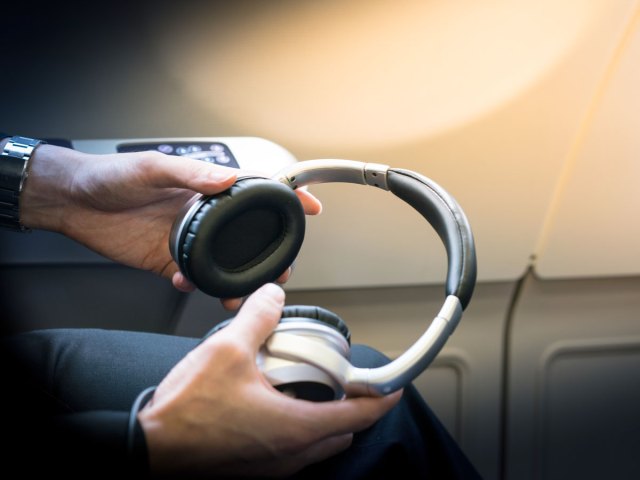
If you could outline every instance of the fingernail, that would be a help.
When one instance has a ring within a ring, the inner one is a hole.
[[[236,177],[236,173],[232,171],[213,169],[208,174],[208,179],[212,181],[223,183],[228,181],[231,179]]]

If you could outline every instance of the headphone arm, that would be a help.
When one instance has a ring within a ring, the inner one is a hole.
[[[393,392],[412,382],[437,355],[445,343],[448,337],[455,329],[462,315],[463,310],[459,299],[453,295],[449,295],[440,311],[423,335],[406,351],[402,355],[385,366],[374,368],[363,368],[355,367],[343,356],[331,348],[322,344],[297,335],[277,331],[266,340],[265,347],[270,355],[294,361],[308,363],[325,372],[338,382],[347,396],[382,396]]]
[[[310,160],[294,164],[277,173],[273,178],[289,186],[293,189],[308,185],[322,183],[332,183],[336,182],[375,186],[384,190],[389,190],[387,183],[387,173],[390,167],[386,165],[374,163],[366,163],[352,160],[330,159]]]

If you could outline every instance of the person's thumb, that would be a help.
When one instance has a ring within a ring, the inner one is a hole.
[[[226,329],[231,331],[235,334],[240,335],[248,341],[257,351],[277,325],[281,317],[285,299],[285,294],[282,288],[272,283],[263,286],[248,297],[240,309],[237,315]]]
[[[212,195],[225,190],[231,186],[237,178],[237,170],[232,168],[222,166],[186,157],[181,157],[166,155],[157,157],[146,171],[150,182],[154,186],[164,188],[186,188],[207,195]]]

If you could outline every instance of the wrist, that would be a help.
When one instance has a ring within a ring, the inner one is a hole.
[[[70,203],[69,193],[74,171],[79,165],[82,154],[70,149],[46,144],[40,146],[34,153],[29,162],[27,176],[21,193],[20,204],[20,213],[21,223],[28,228],[56,231],[62,231],[64,227],[66,211]]]

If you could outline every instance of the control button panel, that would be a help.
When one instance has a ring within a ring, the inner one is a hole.
[[[229,167],[240,168],[230,149],[225,144],[217,142],[180,142],[168,142],[130,143],[117,145],[117,152],[134,152],[156,150],[162,153],[170,155],[185,156],[212,163]]]

